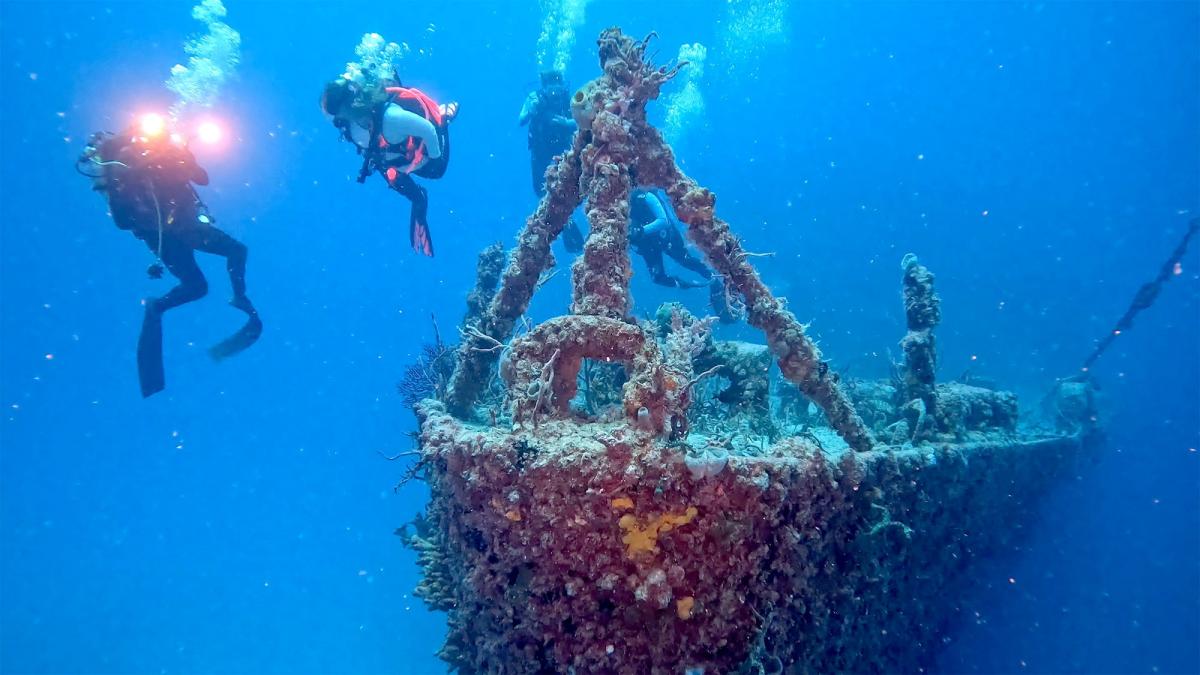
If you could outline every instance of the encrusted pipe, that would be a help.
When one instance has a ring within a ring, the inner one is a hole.
[[[583,135],[577,132],[573,148],[547,171],[547,190],[534,214],[528,218],[510,258],[499,288],[479,322],[478,332],[501,343],[511,337],[516,320],[526,311],[542,272],[554,264],[550,244],[560,235],[572,212],[579,205],[579,152],[584,144]],[[475,402],[486,383],[500,355],[483,337],[464,338],[460,344],[457,365],[448,388],[446,398],[449,410],[460,417],[470,417]]]
[[[647,126],[636,135],[641,139],[637,172],[639,183],[662,187],[671,198],[677,215],[686,223],[689,238],[705,255],[710,265],[725,278],[726,284],[745,298],[749,323],[763,331],[784,376],[798,386],[804,394],[823,409],[831,425],[855,451],[870,451],[874,445],[872,436],[839,384],[837,375],[821,357],[818,347],[808,338],[799,322],[773,295],[748,260],[748,256],[726,222],[714,216],[715,196],[681,171],[675,163],[673,154],[657,130]]]
[[[625,121],[607,111],[601,111],[592,121],[593,142],[582,151],[582,181],[586,186],[586,211],[589,224],[589,233],[582,253],[572,266],[573,294],[572,313],[623,319],[627,316],[630,305],[629,283],[631,268],[628,250],[629,198],[633,184],[628,171],[634,159]]]
[[[940,322],[940,300],[934,290],[934,276],[924,265],[920,264],[916,255],[909,253],[902,258],[903,280],[903,293],[908,333],[900,342],[904,357],[904,369],[903,374],[906,402],[919,400],[923,403],[927,419],[937,419],[935,388],[936,354],[933,330]]]
[[[479,255],[477,264],[476,285],[468,295],[467,300],[467,312],[462,321],[463,328],[478,325],[494,296],[504,267],[504,251],[501,243],[495,243],[483,250]]]

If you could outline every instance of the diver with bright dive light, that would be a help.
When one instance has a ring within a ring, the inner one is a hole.
[[[145,314],[138,344],[139,381],[144,398],[165,388],[162,358],[162,313],[205,296],[208,289],[207,282],[195,259],[196,250],[225,257],[233,291],[232,306],[248,314],[248,320],[237,332],[209,350],[214,359],[228,358],[252,345],[261,336],[262,324],[257,311],[246,294],[245,274],[247,247],[217,227],[193,185],[208,185],[208,173],[198,165],[183,136],[169,132],[163,117],[150,114],[122,133],[96,132],[77,162],[77,170],[93,180],[93,190],[105,193],[115,225],[145,242],[157,258],[147,271],[152,279],[162,278],[164,266],[180,283],[162,297],[145,299]],[[201,133],[207,136],[214,132],[210,129]]]

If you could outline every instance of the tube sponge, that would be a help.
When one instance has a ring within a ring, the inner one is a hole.
[[[368,89],[378,86],[384,81],[393,78],[397,70],[397,64],[408,52],[408,46],[386,41],[379,33],[366,33],[355,50],[358,61],[347,63],[343,78]]]
[[[223,21],[227,11],[220,0],[203,0],[192,9],[192,17],[205,25],[207,31],[204,35],[188,40],[183,47],[189,56],[187,65],[179,64],[172,67],[170,76],[165,85],[179,96],[171,109],[172,118],[178,118],[190,105],[208,106],[212,104],[226,80],[233,74],[240,60],[240,34]]]

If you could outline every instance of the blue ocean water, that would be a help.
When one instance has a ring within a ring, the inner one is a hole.
[[[394,391],[395,381],[433,333],[431,314],[447,334],[460,317],[479,249],[497,240],[508,245],[535,203],[518,109],[537,79],[536,47],[545,12],[536,3],[301,3],[229,1],[227,21],[242,34],[242,61],[213,109],[232,137],[222,148],[196,148],[213,181],[202,193],[223,228],[250,246],[249,290],[267,325],[260,343],[234,359],[214,365],[204,350],[239,326],[220,259],[201,256],[212,292],[166,316],[167,391],[143,401],[138,394],[133,351],[145,296],[162,294],[172,282],[147,280],[148,250],[106,218],[104,203],[71,168],[88,135],[173,102],[163,83],[196,25],[187,2],[9,2],[0,3],[0,666],[3,672],[437,672],[443,620],[414,599],[415,561],[391,531],[421,508],[426,494],[419,482],[392,490],[404,468],[379,456],[408,449],[413,420]],[[703,113],[676,144],[685,169],[718,194],[718,210],[757,252],[764,276],[812,331],[836,366],[855,376],[882,376],[903,332],[898,260],[912,250],[935,272],[943,303],[941,377],[970,372],[995,379],[1033,405],[1056,377],[1072,374],[1200,211],[1200,4],[1178,3],[936,3],[626,2],[593,0],[576,29],[566,79],[576,86],[595,76],[594,37],[608,25],[657,34],[663,62],[687,42],[707,45]],[[1107,401],[1110,446],[1099,462],[1054,488],[1017,551],[983,563],[937,661],[942,672],[1199,672],[1200,653],[1200,246],[1194,246],[1157,302],[1093,369]],[[407,246],[408,205],[377,180],[355,183],[359,162],[316,105],[323,83],[339,74],[367,30],[412,46],[401,74],[437,98],[462,102],[449,173],[428,185],[437,258],[417,257]],[[564,311],[569,274],[559,274],[534,302],[534,319]],[[640,313],[680,294],[651,285],[637,260],[633,292]],[[704,292],[688,291],[684,301],[702,311]],[[744,326],[724,334],[754,337]]]

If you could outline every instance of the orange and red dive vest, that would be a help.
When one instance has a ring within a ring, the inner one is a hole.
[[[407,137],[404,142],[392,145],[380,132],[378,141],[379,149],[385,153],[403,154],[408,165],[403,168],[392,167],[387,170],[388,181],[393,181],[400,171],[410,173],[419,168],[427,153],[426,143],[421,139],[411,136]],[[394,102],[403,106],[403,101],[415,101],[420,108],[423,116],[439,128],[444,124],[440,106],[430,97],[416,88],[388,87],[384,90]]]

